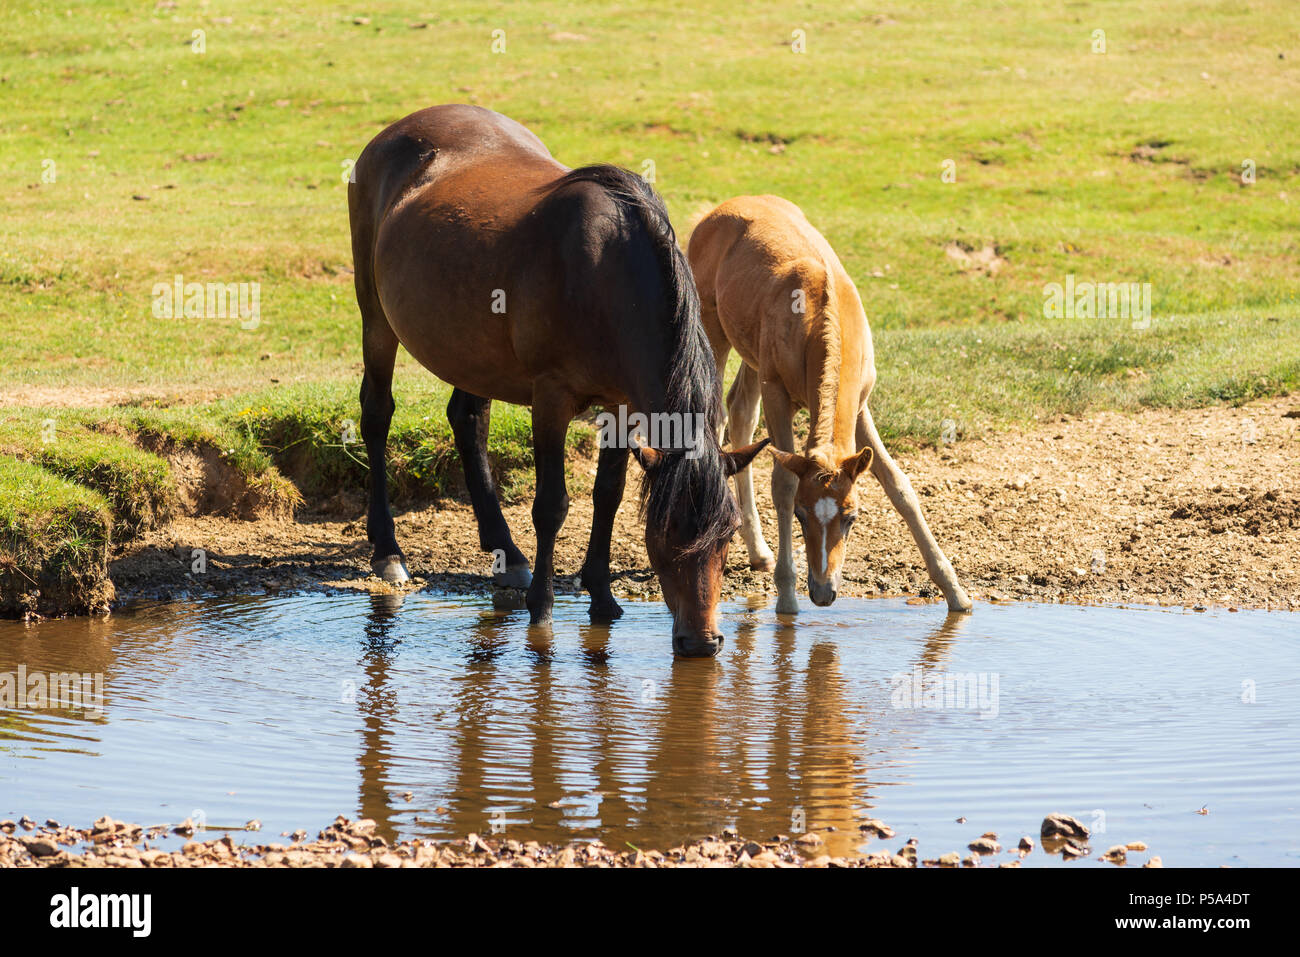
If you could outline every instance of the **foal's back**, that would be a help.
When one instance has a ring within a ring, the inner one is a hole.
[[[815,400],[811,354],[820,362],[826,322],[837,323],[839,342],[852,343],[857,375],[864,382],[872,377],[872,355],[866,318],[858,294],[833,249],[795,204],[774,195],[736,197],[719,205],[696,226],[689,241],[689,257],[701,299],[702,317],[716,353],[724,343],[737,350],[744,362],[760,372],[764,380],[779,379],[795,401],[805,404]]]

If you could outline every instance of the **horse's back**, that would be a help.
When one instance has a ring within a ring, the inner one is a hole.
[[[417,111],[390,125],[369,143],[354,166],[356,189],[350,191],[354,230],[360,217],[376,232],[381,221],[403,202],[449,178],[476,174],[488,181],[505,175],[543,180],[560,176],[566,168],[556,162],[540,139],[527,128],[505,116],[477,106],[450,103]],[[479,190],[488,201],[512,192],[485,187]],[[494,178],[492,168],[499,169]]]

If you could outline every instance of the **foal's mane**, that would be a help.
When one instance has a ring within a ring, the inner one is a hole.
[[[549,186],[553,189],[580,182],[594,183],[604,189],[623,211],[629,229],[643,229],[654,250],[670,310],[664,318],[663,336],[669,345],[669,364],[664,377],[664,413],[703,414],[704,427],[695,438],[702,454],[692,460],[680,451],[664,453],[660,465],[645,476],[641,486],[641,514],[649,526],[665,530],[673,518],[694,514],[696,529],[688,551],[704,550],[730,538],[739,523],[738,509],[728,490],[716,430],[722,414],[721,383],[702,322],[698,294],[686,256],[679,247],[664,202],[641,177],[618,166],[601,164],[574,169]]]

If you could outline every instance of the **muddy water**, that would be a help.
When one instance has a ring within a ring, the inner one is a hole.
[[[583,600],[560,597],[551,633],[529,629],[525,611],[494,611],[489,600],[418,594],[398,599],[349,594],[227,600],[139,607],[108,619],[0,624],[0,673],[88,672],[103,675],[103,709],[12,706],[0,711],[0,818],[30,815],[84,826],[104,813],[147,826],[199,816],[215,826],[261,819],[263,843],[300,827],[313,833],[339,813],[374,818],[386,837],[458,838],[471,831],[552,842],[597,836],[613,847],[663,848],[731,826],[760,839],[805,828],[825,833],[830,854],[898,846],[915,835],[923,858],[959,849],[989,829],[1011,846],[1053,810],[1072,814],[1096,829],[1093,851],[1140,838],[1169,865],[1300,865],[1300,615],[982,604],[973,616],[946,618],[940,606],[846,599],[783,624],[768,607],[728,604],[724,611],[725,651],[714,661],[674,661],[663,606],[632,603],[613,629],[588,625]],[[863,841],[857,824],[878,816],[898,830],[896,839]],[[1037,850],[1024,863],[1060,865]]]

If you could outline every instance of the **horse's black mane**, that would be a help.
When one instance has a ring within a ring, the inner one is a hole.
[[[552,185],[556,188],[581,181],[601,185],[628,215],[630,223],[639,223],[647,232],[659,261],[667,301],[673,304],[666,331],[671,347],[665,386],[665,412],[688,414],[703,413],[706,426],[696,440],[702,442],[701,454],[693,460],[680,452],[666,452],[661,465],[645,478],[641,487],[641,513],[648,525],[664,530],[674,516],[694,514],[697,527],[691,550],[705,549],[730,538],[739,523],[738,509],[728,490],[716,429],[722,417],[721,385],[711,349],[700,318],[699,296],[685,255],[679,247],[663,201],[641,176],[617,166],[601,164],[574,169]]]

